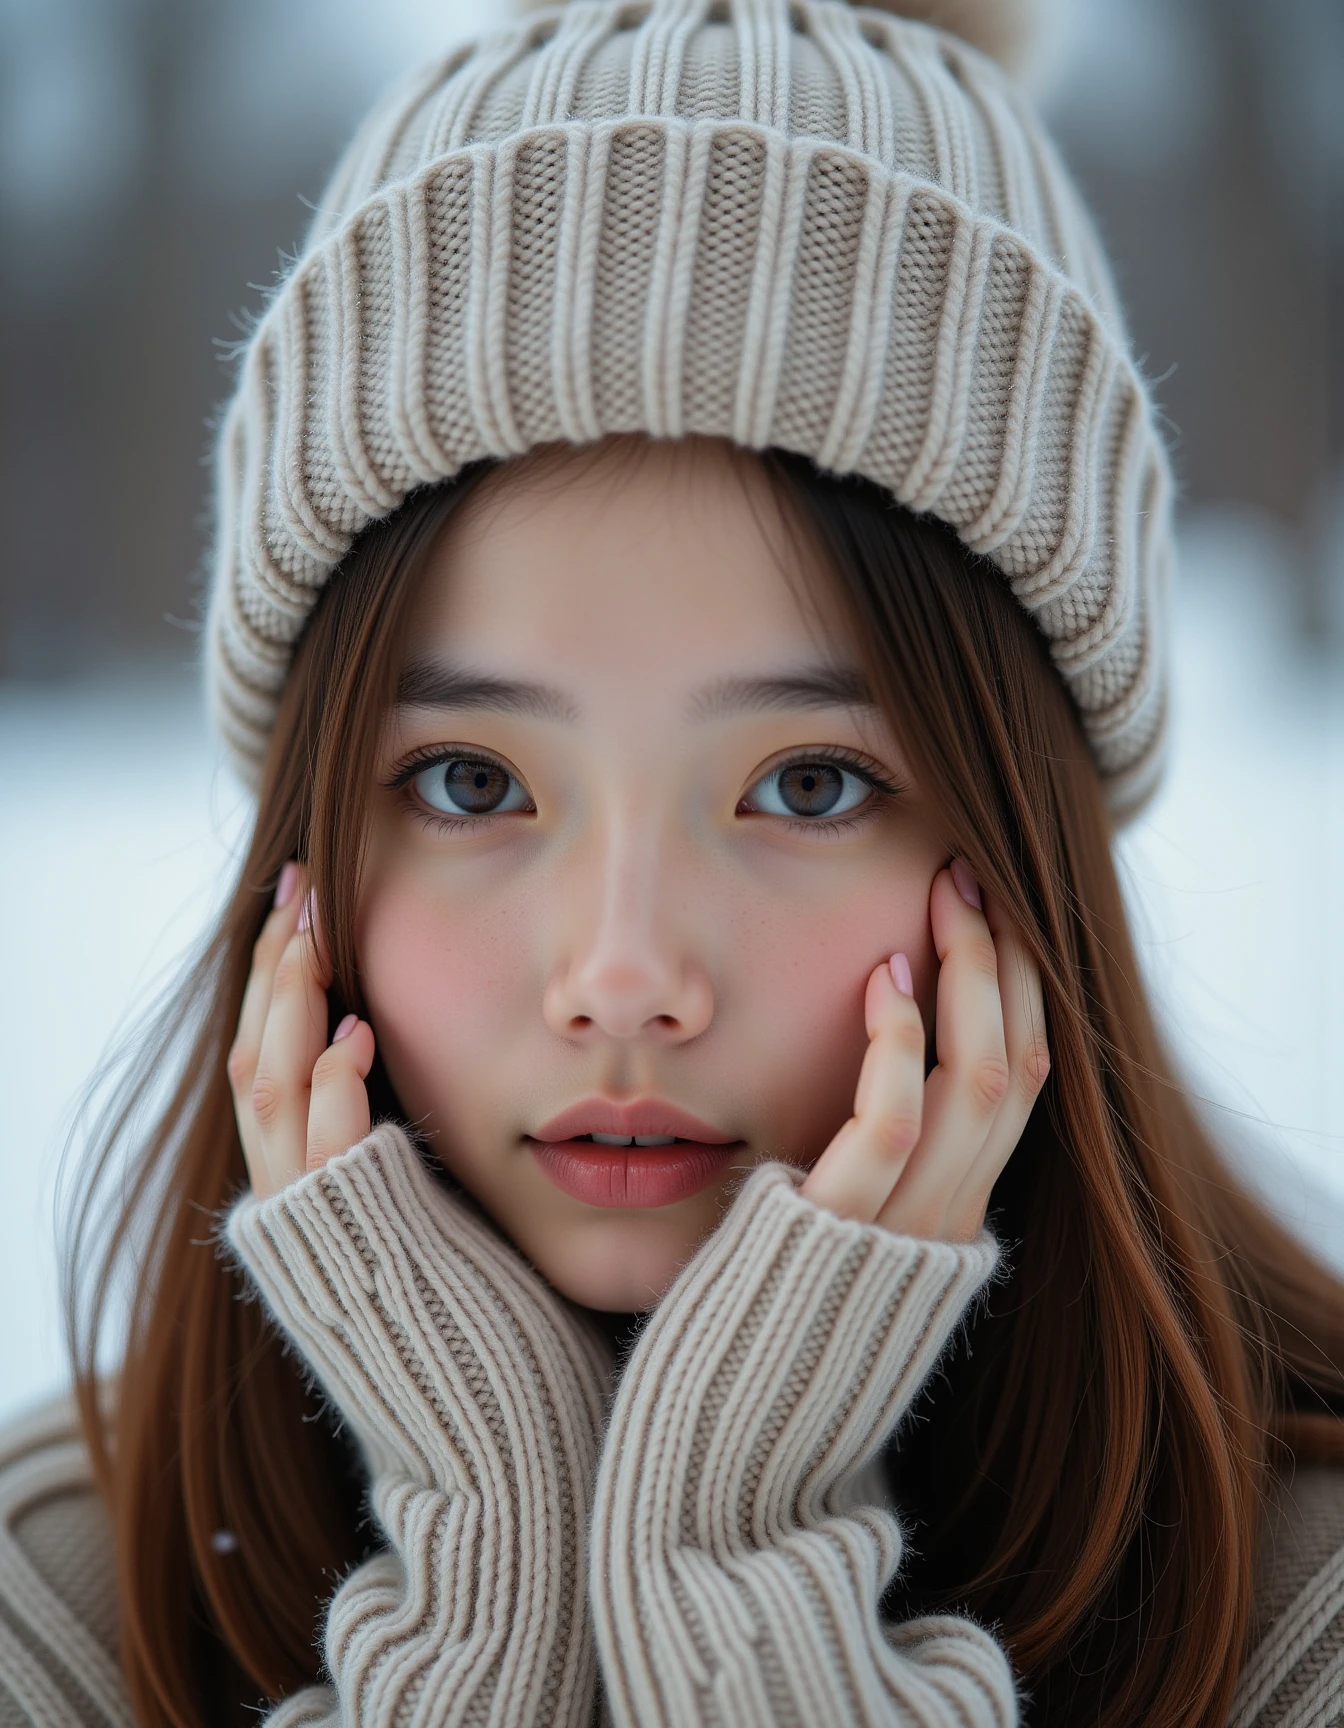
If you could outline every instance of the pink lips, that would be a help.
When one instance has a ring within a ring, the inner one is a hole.
[[[609,1208],[653,1208],[669,1205],[699,1192],[726,1169],[743,1143],[729,1138],[679,1108],[653,1099],[621,1104],[594,1097],[560,1113],[528,1137],[531,1150],[545,1174],[564,1192],[586,1204]],[[650,1147],[610,1147],[577,1138],[595,1133],[646,1136],[677,1136],[676,1144]]]

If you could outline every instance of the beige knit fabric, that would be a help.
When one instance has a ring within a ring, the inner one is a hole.
[[[991,1634],[965,1618],[939,1615],[885,1628],[878,1604],[900,1561],[901,1527],[890,1509],[850,1501],[849,1487],[911,1404],[998,1258],[988,1232],[969,1245],[917,1240],[837,1218],[795,1192],[803,1173],[770,1164],[752,1175],[731,1211],[658,1306],[624,1372],[601,1456],[592,1539],[594,1617],[603,1674],[614,1720],[640,1728],[779,1728],[786,1724],[960,1724],[1004,1728],[1019,1720],[1011,1669]]]
[[[1288,1493],[1273,1506],[1259,1568],[1252,1657],[1243,1665],[1227,1728],[1337,1728],[1344,1723],[1344,1471],[1305,1466],[1294,1473]]]
[[[482,1219],[434,1180],[401,1130],[388,1125],[319,1171],[265,1201],[246,1195],[227,1216],[227,1241],[359,1443],[371,1482],[370,1508],[389,1545],[343,1580],[328,1609],[323,1654],[334,1685],[306,1689],[265,1718],[271,1728],[297,1728],[297,1724],[490,1723],[500,1728],[588,1723],[594,1708],[596,1666],[585,1606],[587,1529],[610,1364],[610,1349]]]
[[[134,1716],[123,1682],[116,1646],[117,1608],[114,1587],[112,1530],[105,1509],[92,1488],[88,1458],[70,1407],[60,1421],[45,1425],[40,1414],[0,1440],[0,1728],[133,1728]]]
[[[866,1463],[916,1395],[994,1258],[989,1238],[964,1248],[888,1235],[814,1209],[781,1166],[759,1170],[650,1319],[605,1416],[610,1354],[575,1311],[427,1171],[405,1135],[386,1127],[269,1200],[240,1199],[226,1221],[227,1238],[293,1351],[360,1443],[384,1548],[342,1582],[327,1607],[323,1648],[331,1679],[273,1706],[267,1726],[494,1723],[500,1726],[814,1728],[819,1724],[986,1727],[1017,1720],[1006,1659],[983,1627],[951,1615],[884,1626],[876,1607],[900,1553],[900,1527]],[[63,1399],[0,1432],[0,1728],[132,1728],[119,1659],[110,1520],[93,1487],[71,1400]],[[1344,1471],[1302,1470],[1273,1506],[1257,1588],[1256,1623],[1229,1728],[1338,1728],[1344,1715]]]
[[[876,481],[913,510],[934,512],[995,563],[1042,630],[1078,704],[1116,816],[1132,814],[1156,783],[1164,718],[1163,619],[1171,544],[1169,471],[1102,254],[1073,186],[1034,118],[992,62],[933,27],[825,0],[582,0],[504,28],[400,84],[363,124],[335,173],[301,255],[251,335],[217,449],[218,520],[205,644],[210,707],[241,773],[255,782],[294,644],[319,592],[363,526],[475,459],[620,433],[720,435],[752,448],[778,446]]]
[[[477,1217],[433,1180],[402,1130],[390,1125],[268,1200],[241,1199],[226,1218],[226,1241],[362,1445],[372,1481],[371,1505],[389,1546],[342,1582],[328,1610],[324,1650],[333,1685],[306,1689],[265,1718],[268,1728],[417,1721],[587,1728],[595,1713],[594,1654],[601,1658],[603,1720],[626,1727],[797,1728],[826,1720],[920,1728],[1004,1728],[1018,1717],[1009,1663],[988,1633],[964,1619],[915,1622],[888,1638],[877,1605],[900,1554],[899,1530],[891,1513],[843,1508],[843,1488],[917,1390],[997,1257],[989,1235],[966,1247],[918,1242],[826,1215],[793,1191],[802,1174],[774,1164],[752,1173],[719,1229],[666,1295],[622,1379],[619,1403],[597,1463],[607,1362],[574,1311]],[[585,1599],[590,1550],[596,1645]]]

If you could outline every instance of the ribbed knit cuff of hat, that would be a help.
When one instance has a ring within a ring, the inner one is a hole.
[[[1015,89],[980,54],[925,24],[824,0],[643,0],[547,8],[415,73],[374,108],[337,167],[297,259],[249,338],[219,437],[213,570],[203,646],[211,710],[240,773],[257,785],[295,646],[319,594],[366,526],[474,461],[627,434],[721,437],[746,448],[793,450],[833,473],[864,475],[912,511],[936,515],[993,565],[1040,630],[1077,707],[1116,815],[1133,813],[1155,786],[1165,725],[1167,583],[1173,552],[1170,468],[1100,243],[1058,155]]]
[[[883,1629],[878,1602],[900,1559],[901,1530],[889,1510],[851,1504],[853,1479],[908,1407],[996,1263],[997,1248],[987,1232],[970,1244],[922,1241],[833,1216],[799,1195],[799,1172],[769,1164],[750,1177],[724,1220],[658,1307],[621,1378],[599,1474],[591,1565],[595,1623],[608,1703],[618,1723],[776,1728],[785,1723],[990,1724],[1017,1720],[1014,1686],[1005,1655],[987,1632],[967,1619],[945,1616]]]
[[[585,1602],[586,1537],[609,1375],[609,1352],[592,1328],[468,1206],[433,1178],[404,1132],[385,1123],[362,1142],[265,1200],[245,1194],[224,1219],[222,1247],[236,1255],[279,1326],[352,1430],[370,1467],[370,1506],[393,1552],[376,1556],[344,1581],[328,1610],[324,1652],[336,1689],[316,1688],[291,1701],[292,1721],[392,1722],[419,1697],[451,1698],[459,1712],[474,1698],[483,1718],[501,1724],[588,1724],[595,1694],[595,1661]]]

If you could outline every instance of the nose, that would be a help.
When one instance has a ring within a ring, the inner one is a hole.
[[[543,992],[543,1015],[550,1030],[568,1038],[650,1039],[677,1045],[696,1037],[709,1026],[715,1008],[711,980],[686,931],[677,929],[670,907],[674,897],[668,862],[655,833],[629,830],[609,836],[597,852],[574,857],[571,880],[561,892],[561,953]]]

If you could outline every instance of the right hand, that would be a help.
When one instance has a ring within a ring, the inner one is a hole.
[[[994,1185],[1018,1143],[1050,1068],[1040,968],[992,899],[984,905],[979,887],[963,859],[936,874],[930,892],[931,928],[939,961],[935,1028],[937,1063],[925,1077],[926,1034],[904,955],[882,963],[869,976],[864,1004],[869,1043],[858,1081],[854,1115],[840,1129],[804,1181],[802,1193],[828,1210],[903,1234],[966,1243],[980,1233]]]
[[[365,1138],[370,1130],[370,1108],[364,1083],[376,1050],[372,1028],[364,1021],[348,1015],[327,1043],[329,977],[312,909],[306,929],[299,926],[310,889],[306,870],[292,862],[283,871],[274,905],[255,944],[236,1035],[226,1063],[237,1123],[253,1194],[266,1199]]]

